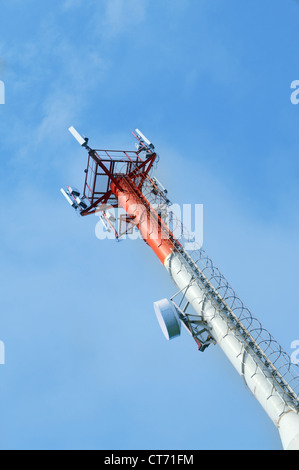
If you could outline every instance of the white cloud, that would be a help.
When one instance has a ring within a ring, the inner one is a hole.
[[[82,0],[65,0],[61,6],[61,10],[64,11],[68,11],[72,9],[72,8],[76,8],[82,5]]]
[[[100,29],[101,34],[103,34],[107,37],[115,36],[126,31],[131,28],[144,22],[146,19],[148,4],[148,0],[105,0],[105,4],[104,11],[101,5],[96,15],[96,21]]]
[[[5,60],[10,63],[9,80],[12,99],[15,103],[20,99],[18,118],[14,120],[14,133],[17,137],[14,142],[17,148],[11,161],[15,164],[24,163],[32,168],[38,167],[50,159],[50,149],[55,149],[59,143],[63,142],[68,128],[72,123],[74,114],[78,120],[85,107],[85,103],[89,103],[96,88],[101,87],[101,81],[105,73],[109,68],[109,60],[103,60],[97,43],[93,41],[85,41],[81,45],[70,36],[60,34],[60,29],[51,16],[41,22],[38,33],[39,41],[34,43],[31,39],[16,47],[10,47],[6,49]],[[55,151],[51,158],[51,162],[55,162]],[[44,158],[36,158],[41,151]]]

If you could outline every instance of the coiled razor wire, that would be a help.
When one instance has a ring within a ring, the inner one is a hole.
[[[290,401],[299,413],[299,369],[298,365],[292,363],[290,356],[284,351],[280,345],[266,329],[262,325],[260,321],[252,315],[250,311],[243,303],[229,284],[228,282],[203,249],[195,250],[188,254],[178,245],[175,250],[187,261],[193,276],[200,284],[215,307],[215,315],[219,314],[228,321],[230,329],[234,329],[246,344],[253,355],[274,380],[278,392],[282,393],[284,400],[288,402]]]
[[[299,366],[292,363],[290,356],[284,351],[280,345],[243,303],[226,279],[207,254],[204,249],[192,241],[194,249],[187,253],[182,244],[165,228],[165,237],[171,238],[175,251],[188,263],[190,274],[200,284],[215,307],[215,315],[221,315],[227,322],[229,329],[235,330],[246,345],[247,352],[251,352],[251,356],[265,372],[266,377],[271,376],[276,389],[282,396],[286,403],[291,403],[298,413],[299,411]],[[165,195],[148,175],[142,186],[143,194],[153,207],[158,207],[166,209],[161,212],[167,215],[162,219],[166,226],[169,221],[169,213]],[[172,224],[172,232],[179,230],[183,238],[190,239],[188,232],[183,226],[181,221],[172,214],[171,218]]]

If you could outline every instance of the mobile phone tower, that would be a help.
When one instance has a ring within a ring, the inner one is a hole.
[[[294,364],[278,343],[244,305],[226,279],[201,247],[187,251],[180,237],[176,236],[177,229],[184,232],[181,222],[175,218],[169,209],[170,203],[165,189],[151,173],[158,160],[154,145],[137,129],[132,135],[137,139],[135,151],[114,150],[95,150],[89,146],[88,139],[81,136],[72,126],[70,131],[76,139],[87,151],[88,157],[83,194],[71,187],[60,190],[72,207],[83,217],[98,212],[104,225],[108,231],[112,232],[117,240],[134,230],[139,230],[142,237],[159,259],[176,285],[178,290],[170,300],[164,299],[154,303],[155,312],[165,337],[169,340],[180,335],[182,325],[186,328],[197,344],[200,351],[204,351],[212,344],[218,344],[245,382],[248,388],[260,403],[278,430],[285,450],[299,450],[299,367]],[[121,207],[123,212],[117,219],[110,211]]]

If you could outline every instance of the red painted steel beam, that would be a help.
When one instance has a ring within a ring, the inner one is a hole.
[[[126,177],[117,177],[117,187],[112,181],[111,186],[112,192],[116,195],[119,204],[130,216],[134,216],[134,222],[140,231],[142,236],[145,241],[153,250],[163,264],[164,264],[166,259],[174,250],[174,244],[169,230],[156,213],[151,207],[149,203],[145,198],[134,182],[130,179]]]

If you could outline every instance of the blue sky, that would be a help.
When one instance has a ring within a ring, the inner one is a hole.
[[[290,103],[291,81],[299,79],[298,56],[299,2],[271,0],[244,2],[236,0],[72,0],[60,1],[12,0],[1,5],[0,28],[0,78],[6,85],[6,104],[0,106],[1,193],[2,197],[0,335],[6,349],[6,365],[0,367],[0,449],[280,449],[277,431],[217,347],[200,354],[188,335],[167,344],[155,319],[152,303],[176,292],[165,271],[142,241],[117,243],[97,240],[95,233],[96,217],[78,219],[63,200],[58,189],[70,183],[81,187],[86,156],[67,131],[70,124],[89,137],[94,147],[134,148],[130,131],[138,126],[154,142],[161,158],[157,173],[175,203],[204,204],[204,247],[246,304],[290,354],[290,342],[299,339],[298,307],[296,303],[298,251],[299,107]]]

